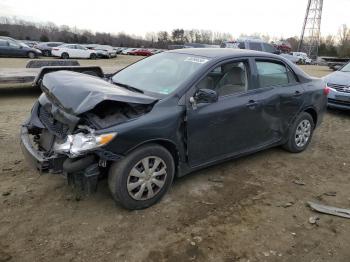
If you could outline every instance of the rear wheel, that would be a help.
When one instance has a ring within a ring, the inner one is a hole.
[[[51,53],[49,50],[45,50],[44,52],[43,50],[43,55],[48,57],[49,55],[50,57]]]
[[[28,52],[28,58],[32,59],[36,58],[36,54],[33,52]]]
[[[290,152],[297,153],[304,151],[310,143],[314,129],[314,123],[313,119],[311,115],[305,112],[302,112],[297,118],[291,128],[291,130],[288,141],[285,145],[283,145],[284,149],[285,149]]]
[[[90,54],[90,59],[96,59],[97,57],[95,53],[91,53],[93,54]]]
[[[61,54],[61,58],[64,59],[69,59],[69,54],[65,52]]]
[[[175,170],[173,157],[164,147],[154,144],[150,144],[141,147],[132,152],[120,161],[113,164],[110,169],[109,173],[108,182],[110,190],[114,199],[122,204],[125,208],[132,209],[141,209],[146,208],[158,202],[163,197],[170,187],[174,177]]]

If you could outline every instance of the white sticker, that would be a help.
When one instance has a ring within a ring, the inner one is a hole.
[[[210,60],[202,58],[196,57],[188,57],[183,61],[187,62],[191,62],[196,63],[203,64],[209,61]]]

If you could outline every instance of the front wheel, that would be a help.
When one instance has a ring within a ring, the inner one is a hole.
[[[33,52],[29,52],[28,54],[28,58],[32,59],[36,58],[36,54]]]
[[[151,144],[140,147],[132,152],[123,159],[113,164],[110,169],[108,179],[109,187],[113,197],[116,201],[122,204],[125,208],[133,210],[146,208],[158,202],[163,197],[170,187],[174,177],[175,169],[173,157],[167,149],[159,145],[154,144]]]
[[[69,59],[69,54],[65,52],[61,54],[61,58],[64,59]]]
[[[285,149],[290,152],[294,153],[298,153],[303,151],[306,149],[310,142],[312,137],[315,125],[313,119],[310,114],[306,113],[307,112],[302,112],[296,119],[294,123],[291,128],[291,130],[287,143],[283,145],[284,149]]]
[[[90,53],[90,59],[94,59],[93,60],[97,58],[96,54],[92,53],[91,55]]]

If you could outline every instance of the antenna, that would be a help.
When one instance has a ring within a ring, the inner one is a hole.
[[[320,31],[322,12],[323,4],[323,0],[308,0],[306,12],[299,44],[298,47],[298,51],[307,53],[308,56],[313,59],[316,59],[318,55],[318,50],[320,39]]]

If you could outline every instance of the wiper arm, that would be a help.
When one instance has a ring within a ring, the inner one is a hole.
[[[117,82],[115,82],[113,83],[119,86],[123,87],[131,91],[142,93],[144,93],[144,91],[142,90],[129,85]]]

